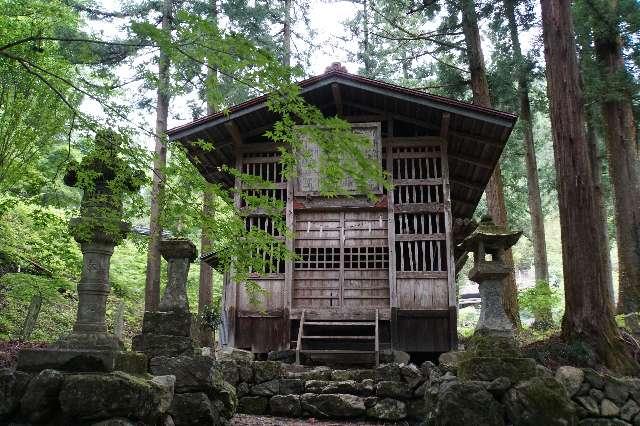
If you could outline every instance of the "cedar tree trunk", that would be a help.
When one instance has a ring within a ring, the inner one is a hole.
[[[531,221],[536,286],[549,290],[549,277],[544,222],[541,199],[533,133],[533,126],[530,106],[527,71],[519,40],[514,0],[503,0],[512,45],[514,61],[517,65],[518,89],[520,108],[520,122],[522,123],[524,136],[523,141],[527,173],[528,204]],[[552,322],[552,317],[550,307],[543,307],[534,312],[535,319],[534,324],[537,328],[548,328]]]
[[[600,236],[601,216],[598,209],[589,148],[585,133],[585,121],[570,3],[563,0],[541,0],[544,46],[550,114],[552,126],[562,242],[565,297],[565,313],[562,324],[562,331],[564,339],[585,341],[593,346],[601,361],[609,368],[619,373],[632,373],[638,371],[638,365],[632,358],[622,340],[614,320],[605,270],[602,260],[606,254],[607,248],[602,246]]]
[[[489,90],[475,8],[473,0],[461,0],[462,12],[462,22],[471,77],[471,83],[473,95],[473,103],[491,108]],[[499,163],[494,170],[485,191],[488,210],[496,225],[507,226],[507,215],[501,171]],[[519,314],[517,295],[517,289],[514,272],[512,272],[505,279],[503,299],[503,305],[508,316],[516,328],[520,328],[521,324]],[[511,248],[505,254],[505,260],[508,265],[513,266],[513,258]]]
[[[158,307],[160,298],[160,276],[161,266],[160,243],[162,232],[162,227],[160,220],[165,179],[164,170],[166,166],[166,136],[169,104],[170,100],[169,85],[170,60],[166,54],[161,48],[159,58],[155,140],[155,152],[153,170],[153,183],[151,196],[150,217],[150,229],[145,289],[145,311],[156,311]],[[164,0],[162,10],[162,21],[161,26],[163,31],[169,32],[171,28],[172,0]]]

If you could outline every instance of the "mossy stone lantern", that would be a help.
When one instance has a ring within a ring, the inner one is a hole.
[[[513,325],[507,316],[502,303],[504,288],[504,279],[512,272],[513,267],[505,262],[505,252],[518,241],[522,233],[521,231],[512,231],[502,226],[495,225],[490,216],[484,216],[478,227],[462,242],[461,248],[474,253],[474,264],[468,275],[470,279],[478,283],[481,300],[481,312],[475,333],[490,336],[513,337]]]

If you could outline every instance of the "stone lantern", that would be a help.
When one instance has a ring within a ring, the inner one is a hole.
[[[25,370],[39,370],[45,368],[53,368],[76,371],[111,371],[118,368],[124,358],[134,359],[138,356],[133,353],[123,353],[124,345],[120,339],[108,332],[105,319],[107,298],[110,291],[109,274],[111,257],[115,246],[121,243],[129,229],[129,224],[123,221],[123,198],[126,193],[132,193],[138,190],[143,179],[118,155],[121,137],[113,131],[101,130],[96,133],[94,149],[85,156],[80,164],[71,161],[64,177],[65,185],[80,188],[83,192],[79,217],[71,219],[69,226],[70,233],[81,247],[83,262],[81,277],[77,287],[78,301],[77,318],[71,333],[61,338],[49,348],[41,350],[22,350],[18,357],[18,367]],[[144,356],[140,361],[144,366]]]
[[[512,266],[508,265],[505,260],[505,252],[519,240],[521,231],[511,231],[504,227],[495,225],[490,217],[484,217],[478,226],[461,244],[460,248],[474,253],[474,264],[469,273],[469,278],[478,283],[481,300],[481,314],[474,334],[468,342],[465,353],[461,357],[458,372],[461,380],[474,380],[491,381],[499,377],[507,377],[514,383],[534,377],[536,372],[534,359],[522,357],[515,340],[513,325],[507,316],[502,303],[504,288],[504,280],[512,270]]]
[[[518,241],[522,233],[521,231],[511,231],[504,227],[495,225],[490,216],[484,216],[479,225],[462,243],[462,248],[474,253],[474,264],[468,275],[471,280],[478,283],[481,300],[481,311],[479,320],[476,326],[476,333],[494,336],[513,337],[513,325],[507,316],[502,303],[504,288],[504,279],[512,272],[513,267],[505,262],[505,252]]]

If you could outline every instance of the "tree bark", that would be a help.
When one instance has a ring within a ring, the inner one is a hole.
[[[284,19],[283,32],[283,64],[286,66],[291,66],[291,0],[284,0],[285,15]]]
[[[471,84],[473,95],[473,103],[488,107],[492,107],[482,48],[474,2],[473,0],[461,0],[462,20],[463,31],[466,44],[466,49],[471,77]],[[494,170],[485,190],[488,210],[494,221],[497,225],[508,226],[507,215],[501,170],[499,163]],[[503,305],[508,316],[517,329],[521,326],[517,296],[517,289],[514,271],[506,277],[504,285]],[[511,248],[505,254],[505,260],[508,265],[513,266],[513,258]]]
[[[606,285],[609,290],[611,305],[615,303],[614,297],[611,257],[609,253],[609,233],[606,218],[607,216],[605,204],[605,197],[603,185],[601,177],[602,163],[599,153],[598,137],[596,131],[594,122],[595,118],[592,111],[593,108],[586,108],[585,112],[586,124],[586,136],[589,147],[590,153],[591,166],[593,171],[593,178],[596,201],[596,207],[599,213],[601,219],[599,240],[600,239],[602,246],[606,248],[606,255],[602,259],[603,267],[605,272],[606,280]]]
[[[529,96],[527,69],[521,49],[515,12],[515,0],[503,0],[505,9],[513,52],[513,58],[517,68],[518,92],[520,107],[520,119],[523,129],[523,141],[527,174],[528,204],[531,221],[536,286],[545,290],[549,291],[549,276],[544,223],[535,150],[532,117]],[[552,317],[550,307],[541,307],[534,312],[534,327],[539,328],[548,328],[552,323]]]
[[[606,253],[599,236],[600,216],[598,210],[589,147],[586,139],[583,97],[580,83],[570,3],[563,0],[541,0],[544,46],[550,114],[552,127],[562,241],[565,300],[565,313],[562,324],[562,335],[567,340],[580,340],[591,344],[603,363],[609,368],[619,373],[629,374],[638,371],[639,366],[632,358],[622,339],[614,321],[606,275],[602,260]]]
[[[215,334],[213,330],[202,322],[202,315],[207,307],[211,307],[213,300],[213,270],[206,262],[200,262],[198,302],[199,334],[200,345],[203,347],[213,347],[215,344]],[[201,237],[200,252],[202,256],[212,250],[211,230],[207,224],[207,220],[212,220],[215,213],[214,206],[214,198],[213,194],[205,189],[203,193],[203,225],[201,229]],[[217,0],[210,0],[210,19],[217,24],[218,18],[218,13]],[[215,65],[212,60],[208,60],[210,66],[207,71],[207,79],[217,82],[218,78],[218,74],[216,70],[212,68]],[[212,114],[216,112],[217,107],[207,95],[207,114]]]
[[[605,19],[600,20],[604,28],[594,28],[594,41],[596,57],[604,77],[607,93],[603,93],[601,105],[604,122],[608,161],[614,196],[614,205],[618,253],[619,285],[618,312],[626,314],[640,311],[640,185],[639,154],[637,142],[636,126],[630,94],[625,85],[619,81],[628,77],[622,54],[621,39],[615,19],[618,12],[617,0],[607,0],[600,3],[609,9],[603,14]]]
[[[160,220],[165,182],[166,152],[167,154],[166,139],[168,113],[170,98],[169,82],[170,76],[170,61],[168,55],[160,49],[159,59],[155,139],[155,153],[153,171],[153,183],[151,196],[150,217],[150,230],[147,261],[147,267],[145,289],[145,311],[157,311],[160,298],[160,274],[161,266],[160,243],[162,232],[162,227]],[[171,31],[172,9],[172,0],[164,0],[162,8],[162,20],[161,27],[163,31],[167,32]]]

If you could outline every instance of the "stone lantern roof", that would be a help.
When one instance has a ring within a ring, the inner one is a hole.
[[[495,224],[490,216],[484,216],[478,226],[468,237],[464,239],[460,246],[467,251],[475,251],[481,241],[485,247],[507,249],[514,245],[522,235],[522,231],[513,231],[504,226],[500,226]]]

